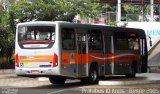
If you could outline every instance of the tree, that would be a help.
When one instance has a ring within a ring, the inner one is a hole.
[[[14,33],[15,29],[14,31],[12,24],[12,19],[10,13],[5,10],[1,4],[0,7],[1,5],[0,10],[0,14],[1,12],[0,17],[0,47],[1,49],[0,56],[5,57],[7,58],[7,62],[9,62],[10,59],[11,61],[12,54],[13,56],[14,46]]]
[[[75,16],[75,15],[79,14],[84,17],[94,17],[100,13],[101,12],[100,9],[101,8],[99,4],[98,3],[94,3],[93,0],[34,0],[31,2],[26,1],[28,0],[19,0],[11,9],[12,13],[13,12],[16,19],[19,19],[20,22],[36,20],[43,20],[48,21],[55,20],[53,21],[57,20],[72,21]]]

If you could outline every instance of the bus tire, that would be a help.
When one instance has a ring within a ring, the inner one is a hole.
[[[131,74],[127,74],[126,77],[129,78],[135,78],[136,76],[135,68],[133,67],[132,66],[130,73]]]
[[[66,80],[66,78],[58,77],[49,77],[49,81],[53,84],[64,84]]]
[[[88,78],[89,82],[89,83],[93,84],[97,84],[98,82],[98,70],[96,66],[95,66],[91,67],[91,68],[89,72],[89,80]]]

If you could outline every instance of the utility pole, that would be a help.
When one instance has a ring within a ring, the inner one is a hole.
[[[154,20],[154,0],[150,0],[150,10],[151,20],[149,21],[153,22]]]
[[[121,22],[121,0],[118,0],[118,7],[117,12],[118,10],[117,19],[117,23]]]

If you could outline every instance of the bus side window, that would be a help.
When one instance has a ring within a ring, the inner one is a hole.
[[[128,50],[129,46],[128,48],[128,44],[127,33],[125,32],[116,32],[114,33],[114,37],[115,49],[118,50]]]
[[[101,31],[97,30],[91,30],[90,32],[89,30],[88,36],[88,40],[89,44],[87,45],[89,45],[89,49],[92,50],[101,50],[102,48],[102,35]]]
[[[68,28],[63,28],[62,31],[62,48],[65,50],[75,50],[75,34],[74,29]]]

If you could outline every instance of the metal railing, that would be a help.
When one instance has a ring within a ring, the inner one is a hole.
[[[151,21],[151,16],[150,15],[146,15],[134,14],[126,14],[126,20],[127,22],[134,21],[143,22],[147,22]],[[154,19],[153,17],[154,21],[153,19],[154,22],[159,22],[160,20],[160,15],[154,15]]]
[[[147,22],[151,21],[151,16],[146,14],[147,15],[135,14],[122,14],[121,19],[122,21],[131,22]],[[117,22],[117,19],[116,12],[108,12],[104,14],[101,15],[105,18],[106,22],[107,23],[105,24],[110,25]],[[156,22],[160,22],[160,15],[154,15],[153,21]]]

